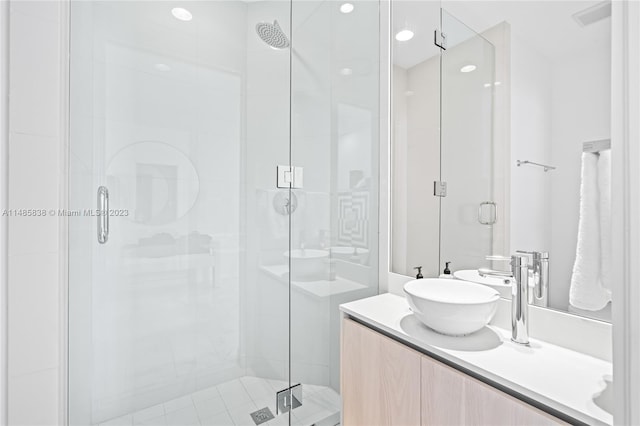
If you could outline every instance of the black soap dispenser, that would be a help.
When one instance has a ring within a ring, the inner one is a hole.
[[[416,279],[420,279],[424,278],[421,272],[422,266],[418,266],[413,268],[415,269],[413,270],[417,270],[418,272],[416,276]]]
[[[450,260],[449,262],[445,262],[445,269],[444,269],[442,274],[441,274],[440,278],[452,278],[451,269],[450,271],[449,266],[452,262]]]

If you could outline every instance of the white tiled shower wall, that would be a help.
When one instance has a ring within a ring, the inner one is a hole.
[[[62,94],[65,89],[61,77],[63,71],[61,10],[58,2],[10,1],[10,68],[9,209],[46,209],[47,217],[10,217],[9,222],[9,239],[8,338],[9,342],[8,365],[8,422],[13,425],[51,425],[60,423],[62,362],[60,336],[63,325],[60,271],[60,218],[48,215],[48,210],[59,209],[62,184]]]

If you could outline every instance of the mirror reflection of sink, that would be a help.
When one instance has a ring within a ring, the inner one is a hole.
[[[595,404],[603,410],[613,415],[613,389],[612,376],[607,375],[603,377],[604,385],[604,389],[600,392],[594,395],[592,399]]]
[[[497,303],[500,297],[499,292],[487,286],[460,280],[444,279],[417,279],[408,282],[404,286],[405,296],[415,316],[428,327],[442,334],[456,336],[464,336],[475,332],[481,329],[490,322],[497,309]]]
[[[329,266],[327,262],[329,256],[329,252],[325,250],[311,249],[295,249],[284,253],[284,257],[291,258],[291,279],[294,281],[312,281],[325,279],[328,274],[328,270]]]
[[[461,270],[453,272],[454,277],[460,280],[486,285],[498,291],[501,297],[511,299],[512,284],[513,280],[506,278],[488,277],[484,277],[479,274],[477,270]]]
[[[366,263],[368,259],[369,251],[368,249],[355,247],[343,246],[335,246],[330,248],[330,252],[332,257],[338,259],[345,260],[353,262],[362,263]]]

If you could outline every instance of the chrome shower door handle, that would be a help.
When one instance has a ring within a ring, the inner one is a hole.
[[[489,201],[484,201],[486,202],[481,202],[478,208],[478,222],[483,225],[494,225],[497,221],[497,206],[495,202]],[[484,220],[485,216],[485,211],[488,212],[488,220]]]
[[[97,219],[97,234],[99,244],[104,244],[107,242],[109,234],[109,194],[108,189],[104,186],[99,186],[97,193],[97,209],[96,213]]]

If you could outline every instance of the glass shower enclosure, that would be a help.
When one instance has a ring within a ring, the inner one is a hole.
[[[451,261],[455,270],[475,269],[488,263],[487,257],[494,253],[494,240],[503,225],[504,217],[498,217],[498,207],[494,193],[495,179],[494,154],[494,123],[495,91],[501,83],[495,80],[495,47],[483,35],[476,32],[441,7],[440,11],[442,32],[446,37],[446,49],[441,51],[440,60],[440,180],[447,185],[446,196],[440,198],[440,271]]]
[[[415,37],[408,41],[392,40],[392,121],[391,168],[392,176],[391,229],[391,272],[414,277],[419,267],[425,277],[439,277],[450,264],[451,270],[474,270],[487,264],[486,258],[494,253],[502,254],[503,247],[498,244],[504,239],[505,215],[498,215],[499,209],[506,210],[495,193],[501,182],[496,172],[500,170],[495,147],[496,143],[496,93],[501,83],[495,79],[495,47],[487,40],[486,35],[477,33],[447,11],[445,2],[400,1],[393,2],[393,35],[406,28],[415,31]]]
[[[69,219],[69,423],[74,425],[123,424],[192,425],[333,424],[339,423],[339,303],[377,294],[377,246],[379,38],[378,2],[356,2],[353,14],[340,13],[340,4],[329,1],[173,1],[71,1],[69,204],[78,215]]]

